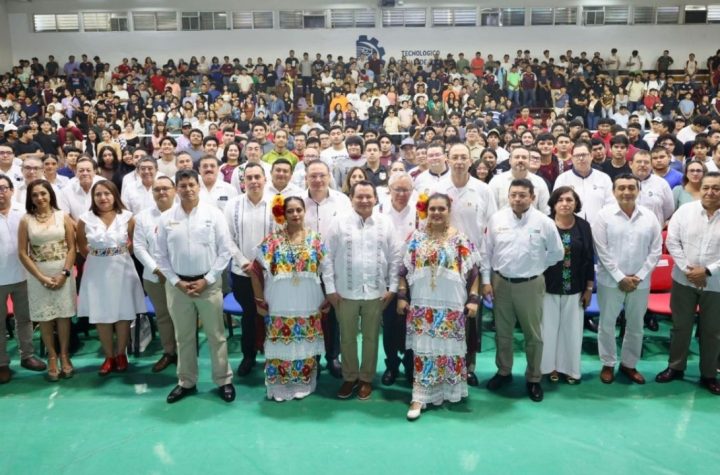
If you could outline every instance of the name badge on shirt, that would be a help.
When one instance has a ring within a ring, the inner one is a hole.
[[[496,228],[496,233],[505,233],[510,231],[510,228],[505,226],[499,226],[501,227]]]
[[[218,201],[228,201],[228,196],[220,196],[218,199]]]

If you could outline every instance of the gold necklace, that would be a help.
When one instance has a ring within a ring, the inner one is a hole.
[[[52,211],[46,214],[38,214],[34,215],[35,219],[40,223],[43,224],[49,221],[49,220],[53,215]]]

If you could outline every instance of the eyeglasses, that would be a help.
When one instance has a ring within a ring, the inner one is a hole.
[[[573,158],[582,159],[586,159],[590,157],[590,154],[588,153],[583,153],[581,154],[573,154],[572,156]]]
[[[12,189],[8,186],[0,185],[0,193],[5,193],[7,192]]]
[[[13,152],[11,151],[6,151],[2,150],[1,152],[0,150],[0,155],[13,155]]]
[[[405,188],[392,188],[391,191],[402,194],[410,193],[414,190],[406,188]]]
[[[154,193],[166,193],[172,190],[174,188],[170,187],[154,187],[153,190]]]

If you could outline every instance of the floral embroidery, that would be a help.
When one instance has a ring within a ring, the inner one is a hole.
[[[310,358],[291,361],[287,360],[273,359],[266,360],[265,366],[266,384],[309,384],[311,376],[316,365],[316,361],[315,357],[308,357]]]
[[[564,255],[561,274],[563,291],[564,294],[570,294],[572,285],[572,279],[571,264],[572,260],[571,245],[571,235],[570,231],[561,230],[560,235],[564,250]]]
[[[444,383],[454,385],[466,381],[467,377],[466,361],[464,356],[433,355],[429,356],[415,355],[414,360],[414,383],[419,384],[426,387]]]
[[[286,344],[295,343],[302,340],[312,342],[323,336],[321,322],[321,315],[317,314],[306,317],[295,317],[265,316],[266,338],[273,343],[278,342]]]
[[[128,253],[129,249],[126,245],[121,246],[109,248],[99,249],[90,249],[89,255],[99,257],[108,257],[115,256],[123,254]]]
[[[438,268],[444,268],[461,274],[463,268],[469,268],[467,261],[474,250],[474,245],[457,235],[450,238],[443,242],[439,242],[436,240],[429,239],[425,233],[415,232],[408,244],[408,250],[410,254],[410,260],[411,266],[415,269],[430,267],[435,275]]]
[[[448,339],[464,340],[465,336],[465,316],[461,311],[448,309],[436,309],[425,307],[420,307],[412,306],[407,315],[407,322],[406,329],[407,335],[426,335],[433,337]]]
[[[48,242],[40,244],[30,244],[30,255],[33,261],[38,262],[60,261],[64,261],[67,255],[68,248],[67,247],[67,243],[64,241]]]
[[[270,234],[260,245],[261,255],[270,273],[274,276],[308,273],[317,274],[320,263],[326,254],[326,249],[320,238],[319,233],[309,232],[303,244],[293,245],[287,242],[284,230],[279,230]]]

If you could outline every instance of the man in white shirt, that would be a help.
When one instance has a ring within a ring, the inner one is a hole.
[[[260,142],[254,139],[249,139],[242,150],[247,160],[235,168],[231,176],[231,186],[236,190],[243,194],[244,188],[243,174],[246,166],[252,163],[257,163],[261,165],[264,171],[266,176],[270,175],[271,165],[262,161],[263,150]]]
[[[600,310],[598,341],[600,359],[603,365],[600,378],[603,383],[611,384],[615,377],[614,371],[617,358],[615,328],[618,315],[624,306],[626,326],[621,355],[620,371],[636,384],[644,384],[645,380],[635,367],[641,355],[643,332],[643,318],[646,313],[650,288],[650,276],[660,257],[662,244],[660,224],[654,214],[646,208],[637,204],[641,184],[635,176],[624,173],[617,176],[613,183],[613,192],[617,202],[602,209],[592,225],[593,237],[598,258],[597,281],[597,293]]]
[[[266,179],[264,169],[259,163],[251,163],[246,166],[243,177],[246,193],[230,200],[224,210],[231,237],[230,245],[232,256],[231,278],[233,295],[244,311],[241,320],[242,332],[241,346],[243,358],[237,370],[238,376],[247,376],[255,365],[257,352],[256,343],[256,328],[263,323],[257,312],[249,272],[255,257],[256,248],[273,229],[272,206],[272,197],[264,194]]]
[[[13,195],[16,202],[23,208],[25,208],[26,202],[27,188],[28,184],[37,179],[43,178],[43,167],[42,160],[35,156],[29,155],[24,160],[21,167],[23,181],[17,185]],[[59,188],[54,188],[55,193],[59,193]]]
[[[413,379],[413,356],[411,350],[405,350],[405,342],[406,324],[404,316],[399,316],[396,310],[398,297],[394,296],[392,302],[383,310],[383,332],[382,336],[384,351],[386,355],[386,369],[382,377],[382,384],[387,385],[393,385],[399,373],[399,366],[402,361],[407,382]],[[379,206],[380,213],[390,218],[395,234],[396,239],[401,243],[405,243],[415,229],[416,221],[416,199],[412,199],[413,193],[413,180],[407,172],[401,172],[392,176],[389,181],[390,199],[389,204]]]
[[[174,403],[197,391],[198,367],[196,334],[198,317],[201,321],[209,344],[213,381],[219,388],[219,395],[226,403],[235,400],[235,390],[232,384],[232,371],[229,364],[226,338],[224,332],[222,277],[231,256],[229,233],[225,217],[214,205],[200,200],[200,181],[197,172],[185,169],[176,175],[176,189],[180,197],[180,203],[175,205],[161,216],[158,232],[156,260],[159,269],[166,279],[165,288],[168,304],[176,335],[178,359],[178,384],[167,397],[167,403]]]
[[[320,160],[307,163],[307,191],[303,196],[305,203],[305,225],[322,236],[327,236],[332,223],[340,214],[352,212],[351,202],[346,195],[330,188],[330,168],[326,163]],[[340,353],[340,336],[335,309],[331,307],[323,327],[325,346],[325,356],[329,372],[336,378],[342,378],[342,370],[338,357]]]
[[[171,364],[177,364],[175,329],[168,308],[167,300],[164,286],[166,279],[160,270],[155,259],[157,251],[157,235],[161,214],[171,208],[174,204],[176,195],[174,182],[169,177],[159,176],[152,182],[151,190],[154,201],[153,206],[140,210],[135,217],[135,226],[133,236],[133,248],[135,256],[143,266],[143,286],[153,305],[163,353],[162,357],[153,365],[152,371],[156,373],[164,370]],[[146,158],[139,161],[139,166],[150,168],[149,163],[150,158]],[[150,174],[155,170],[141,170],[141,176]]]
[[[0,174],[3,174],[7,176],[12,180],[14,185],[19,185],[24,180],[20,166],[16,161],[12,147],[6,144],[0,144]]]
[[[682,206],[675,213],[669,223],[666,245],[674,260],[672,275],[673,280],[671,292],[672,326],[668,367],[656,376],[656,382],[664,383],[683,378],[686,367],[695,316],[699,307],[699,325],[702,329],[699,336],[700,366],[700,384],[713,394],[720,395],[720,386],[716,372],[720,348],[720,293],[720,172],[708,172],[701,181],[701,199]]]
[[[330,147],[321,151],[320,159],[329,164],[334,169],[335,164],[341,160],[349,158],[349,155],[345,146],[343,130],[339,125],[334,125],[329,129]]]
[[[362,138],[358,136],[351,136],[344,140],[347,156],[340,156],[336,158],[333,164],[333,176],[336,183],[342,188],[347,175],[353,167],[364,167],[366,164],[366,160],[363,156],[364,146]],[[333,132],[331,130],[331,138]]]
[[[531,205],[536,200],[533,183],[525,178],[512,180],[508,192],[510,205],[499,210],[489,220],[485,238],[488,263],[481,266],[484,297],[493,299],[496,328],[496,363],[498,371],[487,383],[488,389],[494,391],[512,381],[513,351],[513,331],[518,321],[524,335],[527,366],[525,374],[528,395],[534,402],[541,402],[544,396],[540,382],[542,377],[541,364],[543,345],[541,334],[541,326],[545,288],[544,271],[564,257],[564,249],[554,222]]]
[[[304,190],[291,183],[292,171],[292,164],[287,159],[281,158],[272,163],[270,174],[271,178],[271,182],[265,185],[265,194],[268,202],[271,202],[274,196],[279,194],[286,198],[290,196],[296,196],[300,197],[304,195]]]
[[[511,151],[510,160],[511,167],[510,171],[497,175],[491,179],[489,185],[498,208],[498,209],[509,206],[509,190],[511,182],[516,179],[528,179],[533,184],[534,190],[534,201],[533,205],[544,214],[548,215],[550,211],[548,204],[549,196],[548,184],[542,178],[530,172],[528,168],[530,156],[530,151],[524,147],[517,147]]]
[[[474,244],[481,254],[484,252],[484,236],[487,223],[497,209],[495,201],[488,185],[469,175],[469,169],[472,164],[469,147],[462,143],[456,143],[449,148],[448,155],[448,161],[450,165],[450,172],[430,191],[446,194],[453,200],[453,204],[450,215],[451,225],[467,236],[470,241]],[[466,362],[468,370],[467,379],[468,386],[478,386],[477,377],[474,372],[478,347],[478,319],[470,318],[466,325],[466,339],[467,347]],[[429,152],[435,153],[437,149],[432,145]]]
[[[58,204],[62,210],[69,214],[74,221],[77,221],[81,215],[90,209],[92,199],[90,193],[93,184],[101,180],[95,173],[96,163],[90,158],[86,157],[82,157],[77,161],[76,170],[76,176],[63,189],[58,200]]]
[[[148,209],[156,208],[156,200],[153,191],[153,185],[157,175],[157,164],[155,159],[146,156],[138,161],[136,165],[136,170],[139,175],[139,179],[128,183],[123,189],[122,201],[131,212],[136,215],[142,211]]]
[[[615,200],[612,191],[612,182],[609,176],[601,171],[592,168],[591,145],[586,142],[577,142],[572,151],[572,169],[561,173],[555,181],[554,189],[564,186],[571,186],[581,199],[582,209],[578,215],[591,224],[603,206],[613,204]]]
[[[633,160],[630,165],[632,172],[640,181],[640,193],[637,204],[649,209],[657,218],[662,229],[674,212],[674,198],[669,185],[666,180],[652,173],[651,157],[650,152],[643,150],[638,150],[633,156]]]
[[[212,204],[222,211],[230,199],[238,195],[236,189],[222,179],[219,172],[220,161],[213,155],[206,155],[200,159],[198,166],[200,175],[202,176],[200,191],[200,199]]]
[[[445,178],[449,175],[450,169],[448,166],[444,146],[441,142],[434,142],[427,147],[427,161],[429,166],[428,170],[422,172],[414,179],[414,188],[419,192],[427,192],[436,186],[438,182]]]
[[[140,171],[137,167],[137,165],[140,159],[148,156],[147,152],[144,149],[138,148],[132,151],[132,162],[135,167],[135,171],[127,174],[123,177],[121,185],[121,199],[127,206],[127,193],[126,189],[130,189],[131,185],[137,184],[140,180]],[[150,200],[152,200],[152,196],[150,194]],[[157,174],[157,168],[155,173]],[[156,169],[157,167],[157,161],[156,164]]]
[[[693,120],[691,124],[684,127],[677,132],[676,137],[678,140],[684,144],[688,142],[694,141],[697,135],[698,134],[705,131],[710,124],[711,121],[709,117],[701,115],[697,115]]]
[[[340,342],[342,357],[342,373],[344,381],[336,396],[344,400],[352,396],[354,390],[358,387],[358,399],[368,400],[372,392],[372,381],[376,372],[378,349],[378,339],[382,312],[392,300],[397,291],[398,283],[398,271],[401,259],[402,245],[395,235],[391,220],[385,216],[373,211],[377,201],[376,189],[369,181],[361,181],[352,186],[350,196],[353,211],[334,219],[326,236],[326,243],[332,260],[334,280],[326,282],[327,298],[335,307],[340,328]],[[359,326],[362,334],[362,363],[358,363],[357,338]]]
[[[25,213],[24,208],[13,201],[14,184],[9,176],[0,174],[0,270],[0,335],[0,384],[8,383],[11,378],[11,373],[9,368],[10,358],[7,352],[7,309],[6,304],[9,295],[12,299],[13,303],[16,332],[22,367],[34,371],[45,371],[46,364],[34,356],[33,335],[33,325],[30,319],[26,278],[26,273],[18,258],[18,229],[20,221]]]

